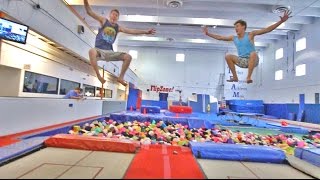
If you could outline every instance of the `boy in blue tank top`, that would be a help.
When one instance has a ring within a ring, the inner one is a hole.
[[[283,23],[288,20],[291,13],[290,11],[286,11],[282,17],[280,17],[280,21],[266,28],[259,30],[255,30],[251,32],[246,32],[247,25],[245,21],[241,20],[236,21],[234,24],[237,35],[235,36],[224,36],[213,34],[208,32],[208,28],[206,27],[203,28],[203,32],[208,36],[218,40],[229,41],[233,41],[236,47],[238,52],[238,56],[232,55],[229,54],[225,56],[226,61],[233,75],[234,76],[230,79],[226,81],[231,82],[238,82],[237,74],[235,69],[235,65],[236,65],[242,68],[248,68],[248,73],[246,81],[248,84],[253,82],[251,78],[254,69],[259,63],[259,58],[256,52],[254,44],[254,38],[256,35],[260,35],[271,32]]]
[[[118,25],[117,22],[119,18],[120,12],[116,9],[114,9],[110,12],[109,19],[99,15],[92,11],[91,7],[89,5],[88,0],[84,0],[84,3],[87,14],[96,20],[100,23],[100,28],[99,28],[95,43],[95,48],[90,49],[89,54],[91,64],[95,71],[100,82],[103,84],[107,81],[100,75],[99,70],[97,63],[97,60],[112,61],[123,61],[122,69],[118,78],[117,81],[125,86],[128,84],[124,80],[124,76],[127,69],[128,69],[131,62],[132,58],[129,54],[122,52],[113,52],[113,43],[114,43],[118,33],[121,32],[128,34],[136,35],[145,34],[155,34],[155,29],[146,30],[142,30],[130,29]]]

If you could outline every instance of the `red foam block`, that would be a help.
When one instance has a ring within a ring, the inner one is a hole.
[[[123,139],[116,139],[101,137],[87,136],[79,135],[63,134],[59,134],[54,136],[53,136],[44,142],[47,147],[54,147],[63,148],[78,149],[96,151],[122,152],[125,153],[135,153],[138,147],[139,148],[140,147],[140,143],[136,141],[132,141]]]
[[[180,113],[191,114],[192,112],[192,107],[186,106],[170,106],[169,109],[170,112],[176,113]]]

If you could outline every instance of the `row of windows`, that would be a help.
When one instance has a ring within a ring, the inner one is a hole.
[[[81,84],[80,83],[67,80],[61,79],[36,73],[26,71],[25,74],[24,79],[23,92],[30,93],[52,94],[66,95],[69,91],[81,86]],[[100,92],[101,88],[84,84],[83,85],[83,92],[84,96],[91,97],[101,97],[101,96]],[[112,90],[108,89],[105,89],[105,98],[112,98]],[[60,88],[58,91],[59,79],[60,81]]]
[[[302,50],[306,49],[306,38],[304,37],[299,39],[296,42],[296,52],[302,51]],[[301,64],[297,66],[296,67],[295,75],[298,76],[302,76],[306,75],[306,66],[305,64]],[[275,53],[275,58],[276,60],[280,59],[284,57],[284,50],[283,48],[279,48]],[[282,80],[283,78],[283,70],[279,70],[275,72],[275,80]]]
[[[306,49],[306,38],[304,37],[299,39],[296,42],[296,52],[302,51],[302,50]],[[276,60],[280,59],[284,57],[284,49],[282,48],[280,48],[276,50],[275,54],[275,58]]]
[[[306,64],[302,64],[297,66],[296,67],[295,75],[298,76],[302,76],[306,75]],[[275,80],[282,80],[283,78],[283,70],[279,70],[275,72]]]

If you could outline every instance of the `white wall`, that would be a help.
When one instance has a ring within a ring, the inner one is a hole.
[[[261,84],[256,85],[255,89],[251,93],[252,99],[262,99],[268,103],[299,103],[299,94],[305,94],[305,99],[306,103],[315,103],[314,94],[320,92],[320,70],[319,72],[320,63],[319,59],[320,55],[319,47],[320,37],[319,33],[320,31],[320,21],[318,20],[313,24],[304,26],[301,31],[295,33],[295,41],[293,34],[289,34],[288,41],[284,39],[272,45],[265,50],[263,67],[261,77]],[[307,41],[307,49],[296,53],[292,43],[302,37],[306,37]],[[300,64],[306,64],[306,76],[295,77],[295,66]],[[280,48],[284,48],[284,58],[275,61],[275,51]],[[283,80],[275,81],[275,70],[284,70]],[[288,42],[289,46],[286,46]]]
[[[22,69],[22,73],[20,75],[20,80],[19,84],[15,88],[11,88],[11,91],[15,91],[17,87],[20,93],[15,96],[30,97],[56,97],[56,95],[39,94],[27,93],[23,93],[22,91],[24,80],[24,65],[30,65],[30,69],[28,71],[34,72],[54,77],[73,81],[98,87],[101,87],[101,83],[99,81],[95,76],[95,74],[91,66],[88,64],[78,60],[62,52],[31,36],[29,36],[27,45],[20,45],[15,43],[7,42],[3,42],[1,47],[0,56],[0,64],[2,65],[19,69]],[[113,90],[116,94],[119,84],[115,82],[113,77],[107,74],[106,75],[108,81],[103,87]],[[0,79],[8,79],[2,76]],[[112,98],[115,99],[116,95]]]
[[[155,85],[167,87],[174,87],[176,90],[181,89],[183,90],[182,95],[183,101],[193,93],[203,94],[202,93],[216,96],[216,90],[218,87],[219,75],[224,72],[225,59],[224,61],[225,52],[217,50],[209,50],[195,49],[191,50],[187,49],[181,49],[138,47],[126,47],[120,46],[119,51],[129,52],[129,50],[138,50],[138,58],[132,61],[131,68],[138,76],[140,80],[137,87],[143,91],[142,99],[156,100],[160,99],[158,93],[145,91],[152,85]],[[176,53],[185,53],[185,62],[176,62]],[[178,91],[173,93],[169,93],[169,100],[179,100],[179,95]]]
[[[103,101],[91,100],[79,101],[75,100],[61,99],[53,99],[31,98],[0,98],[0,119],[1,127],[0,136],[7,135],[38,128],[46,127],[52,125],[58,124],[90,117],[98,116],[102,114],[102,105]],[[73,107],[69,107],[69,104],[73,104]]]
[[[74,14],[64,2],[63,0],[47,0],[37,1],[41,7],[40,11],[33,8],[33,3],[31,0],[17,1],[6,1],[0,1],[0,10],[8,14],[8,15],[24,24],[28,25],[33,31],[37,32],[43,36],[68,50],[73,52],[83,58],[88,62],[88,52],[90,48],[94,47],[94,43],[96,34],[92,31],[89,28],[81,19]],[[105,69],[115,76],[119,75],[122,63],[118,64],[110,62],[106,63],[99,63],[107,65]],[[29,33],[28,38],[28,44],[43,49],[43,43],[33,37]],[[135,83],[136,81],[136,75],[129,69],[124,80]],[[71,62],[69,57],[69,61],[68,65],[72,64],[72,68],[78,69],[83,63],[72,61]],[[85,29],[84,34],[78,34],[77,29],[79,25],[83,25]],[[86,73],[92,75],[92,68],[88,66],[85,66],[86,70],[81,69]],[[43,53],[33,47],[28,47],[32,52]],[[16,45],[23,49],[27,47]],[[93,84],[98,80],[92,80]],[[50,47],[50,52],[53,50]],[[22,56],[22,53],[18,54]],[[65,64],[68,61],[64,61]]]
[[[19,87],[21,76],[21,71],[22,70],[0,65],[0,77],[3,77],[1,78],[0,79],[0,83],[4,88],[0,88],[0,95],[5,96],[17,96],[17,95],[19,92]]]
[[[41,5],[41,10],[35,10],[33,7],[34,3],[30,0],[18,1],[5,0],[0,2],[0,10],[5,12],[16,19],[29,26],[36,31],[53,40],[59,44],[64,46],[85,58],[88,59],[88,55],[87,50],[94,46],[95,34],[77,17],[70,10],[65,4],[62,0],[46,0],[36,1]],[[85,29],[85,33],[80,35],[77,32],[77,25],[84,25]],[[55,18],[49,17],[51,16]]]

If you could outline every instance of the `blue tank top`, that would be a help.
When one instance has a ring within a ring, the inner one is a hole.
[[[241,40],[237,37],[239,36],[234,36],[234,40],[233,40],[238,52],[238,56],[241,57],[249,57],[251,53],[252,52],[256,51],[255,48],[254,43],[253,45],[249,38],[249,33],[246,32],[244,36]]]
[[[116,38],[119,31],[119,27],[118,24],[113,25],[108,21],[110,20],[106,20],[105,25],[104,23],[103,27],[99,28],[97,36],[96,35],[95,47],[100,49],[107,50],[112,50],[113,52],[113,46],[112,46],[115,41]]]

